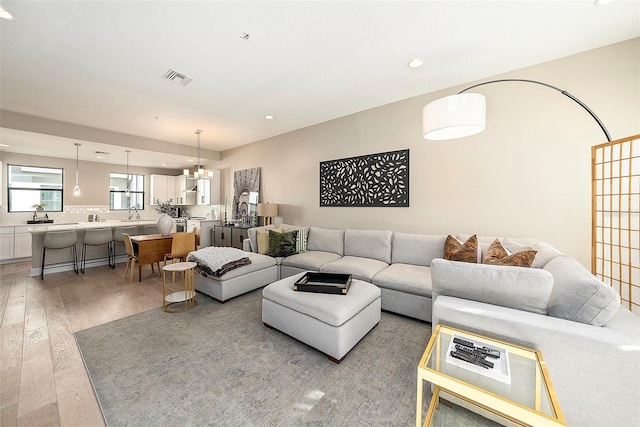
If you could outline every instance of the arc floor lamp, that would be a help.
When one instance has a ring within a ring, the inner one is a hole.
[[[423,110],[423,135],[425,139],[434,140],[444,140],[460,138],[477,134],[485,129],[486,115],[486,104],[484,95],[476,93],[464,93],[469,90],[481,86],[495,83],[510,82],[521,82],[541,85],[555,90],[568,97],[577,103],[592,116],[605,134],[607,141],[611,141],[610,135],[602,122],[592,110],[580,100],[568,92],[546,83],[538,81],[525,79],[500,79],[477,84],[464,89],[456,94],[438,99],[425,106]]]

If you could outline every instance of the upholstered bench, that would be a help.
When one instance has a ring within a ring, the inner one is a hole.
[[[346,354],[373,328],[377,325],[381,317],[381,304],[379,288],[369,283],[354,278],[346,295],[302,292],[293,290],[293,283],[305,273],[301,273],[272,283],[263,289],[262,312],[262,320],[265,325],[280,331],[327,354],[330,360],[340,363]]]

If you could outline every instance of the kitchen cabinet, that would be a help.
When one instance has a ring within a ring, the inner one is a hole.
[[[191,191],[197,184],[194,179],[187,178],[183,175],[175,176],[175,205],[196,205],[196,193]]]
[[[32,256],[32,236],[30,232],[28,232],[28,227],[24,226],[19,227],[15,227],[14,240],[14,258],[26,258]]]
[[[197,184],[197,205],[210,205],[210,199],[211,179],[198,179]]]
[[[0,260],[10,259],[14,258],[14,227],[0,227]]]
[[[200,229],[200,220],[196,220],[188,219],[186,222],[186,232],[193,232],[193,230],[195,227],[199,227]]]
[[[214,236],[214,246],[223,247],[234,247],[239,249],[243,249],[243,240],[248,238],[248,230],[251,226],[238,226],[234,227],[228,226],[220,226],[216,225],[213,230]]]
[[[155,200],[165,201],[172,199],[176,203],[176,177],[156,174],[151,174],[151,182],[150,186],[151,190],[151,204],[155,204]]]
[[[220,170],[213,170],[213,176],[208,179],[199,179],[197,183],[197,205],[220,205]]]

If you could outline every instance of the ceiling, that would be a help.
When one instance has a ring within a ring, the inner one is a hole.
[[[202,150],[219,152],[385,104],[585,51],[640,36],[640,2],[619,0],[606,6],[595,6],[593,0],[555,1],[333,1],[0,1],[0,5],[15,16],[13,21],[0,20],[0,108],[7,111],[170,143],[183,150],[145,150],[132,156],[131,165],[182,168],[195,153],[195,129],[202,129]],[[38,130],[14,129],[2,124],[0,150],[75,158],[75,150],[68,136],[43,136]],[[124,149],[136,149],[135,137],[117,145],[89,139],[82,140],[80,159],[124,164]],[[170,68],[194,79],[186,87],[161,78]],[[421,58],[425,65],[415,70],[406,66],[412,58]],[[114,153],[111,158],[96,160],[94,150]]]

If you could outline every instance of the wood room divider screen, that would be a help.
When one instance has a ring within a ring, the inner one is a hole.
[[[634,136],[606,143],[592,147],[592,273],[618,291],[624,304],[636,315],[640,315],[640,134]]]

